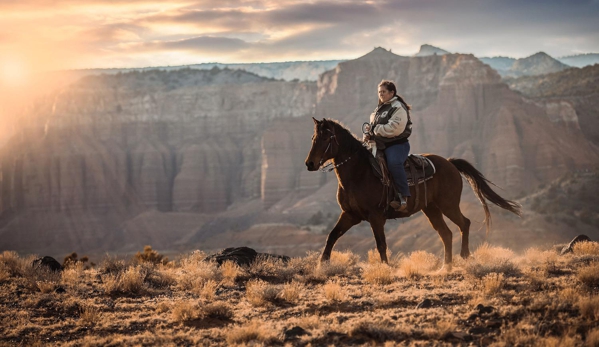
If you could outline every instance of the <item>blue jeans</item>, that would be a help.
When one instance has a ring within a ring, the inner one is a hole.
[[[404,167],[404,163],[407,159],[410,151],[410,146],[409,142],[398,144],[396,144],[386,148],[384,151],[387,161],[387,165],[397,189],[398,189],[402,196],[406,197],[411,196]]]

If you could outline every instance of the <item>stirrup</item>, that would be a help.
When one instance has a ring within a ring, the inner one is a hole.
[[[407,202],[405,198],[400,194],[398,194],[399,198],[397,198],[392,201],[391,201],[389,205],[396,211],[400,212],[405,210],[407,207]]]

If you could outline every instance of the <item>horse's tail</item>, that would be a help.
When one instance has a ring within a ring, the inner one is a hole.
[[[485,213],[485,224],[488,233],[491,222],[491,215],[487,204],[485,198],[494,204],[515,214],[521,217],[521,206],[517,203],[503,198],[491,189],[490,184],[495,185],[490,181],[480,172],[466,160],[453,158],[449,158],[448,161],[453,164],[462,175],[467,179],[476,195],[483,206]]]

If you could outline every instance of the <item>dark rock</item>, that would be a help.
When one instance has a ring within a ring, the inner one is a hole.
[[[472,335],[478,335],[487,334],[489,331],[489,329],[485,327],[479,326],[469,329],[468,333]]]
[[[299,336],[310,335],[312,335],[302,328],[298,326],[292,327],[294,328],[289,329],[284,332],[285,337],[285,341],[298,338]]]
[[[578,235],[565,247],[562,250],[560,254],[564,255],[573,251],[573,246],[578,243],[581,242],[588,242],[592,240],[587,236],[585,235]]]
[[[498,319],[491,319],[486,323],[486,327],[492,329],[496,329],[501,327],[502,323],[502,321]]]
[[[423,301],[419,303],[416,307],[418,309],[428,308],[432,307],[433,303],[430,299],[424,299]]]
[[[220,265],[226,261],[231,261],[241,266],[250,264],[258,257],[270,258],[279,259],[285,262],[289,261],[291,259],[287,256],[278,255],[263,253],[259,253],[252,249],[248,247],[238,247],[234,248],[227,248],[218,253],[209,256],[204,259],[206,261],[216,261]]]
[[[37,267],[45,267],[51,271],[57,272],[58,271],[62,271],[63,269],[62,265],[57,261],[53,258],[48,256],[43,256],[45,257],[38,258],[33,261],[32,266]]]
[[[481,304],[478,304],[475,308],[479,313],[480,314],[485,314],[493,312],[495,309],[494,307],[490,306],[485,306]]]
[[[66,292],[65,288],[61,286],[57,287],[54,291],[55,291],[55,293],[61,294]]]
[[[473,313],[465,320],[469,321],[473,321],[475,320],[479,317],[478,313]]]

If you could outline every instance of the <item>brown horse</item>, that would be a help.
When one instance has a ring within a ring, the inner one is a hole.
[[[470,220],[463,215],[459,206],[462,189],[462,174],[468,180],[483,206],[486,216],[485,220],[488,232],[491,216],[485,199],[502,208],[520,215],[520,206],[516,203],[502,198],[490,188],[488,180],[468,162],[462,159],[446,159],[436,155],[426,154],[436,168],[436,174],[428,182],[425,190],[423,184],[410,187],[411,195],[415,196],[417,188],[422,197],[426,193],[426,198],[419,199],[419,204],[415,207],[415,199],[409,199],[407,209],[401,213],[380,205],[385,187],[373,172],[369,160],[370,153],[350,131],[335,121],[326,119],[319,121],[313,118],[315,125],[311,148],[305,163],[309,171],[317,171],[327,160],[332,160],[338,180],[337,200],[341,208],[341,213],[335,226],[330,232],[320,262],[329,260],[334,244],[350,228],[364,220],[370,223],[375,239],[378,251],[383,262],[387,262],[384,228],[387,219],[407,217],[422,210],[432,226],[438,233],[444,245],[444,267],[450,269],[452,261],[452,232],[443,219],[443,214],[459,227],[462,237],[460,256],[467,258],[470,254],[468,241],[469,235]]]

